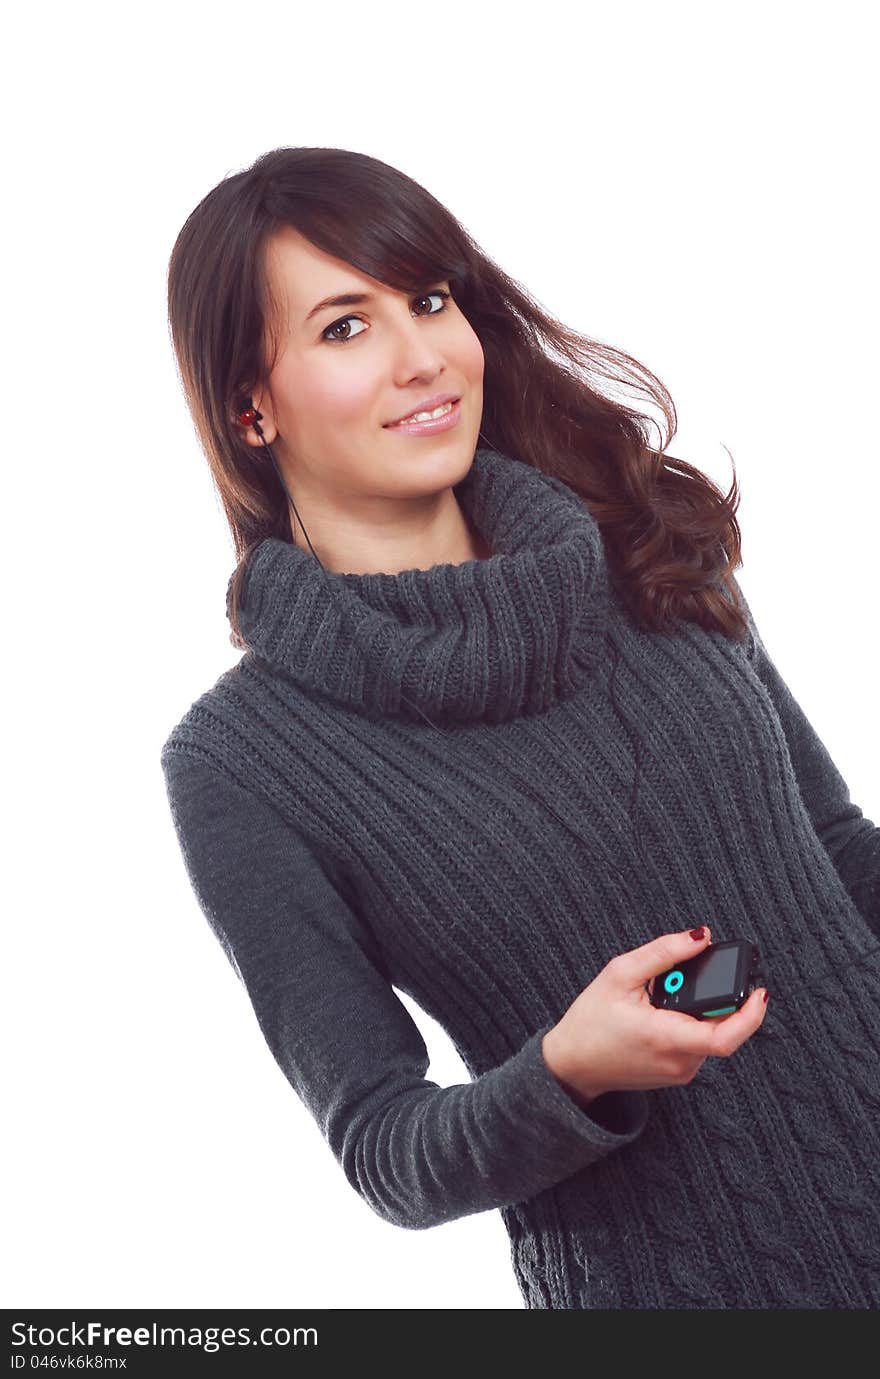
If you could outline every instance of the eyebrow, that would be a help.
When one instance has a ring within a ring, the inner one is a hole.
[[[371,302],[373,298],[371,294],[361,293],[347,293],[322,299],[319,303],[314,306],[305,319],[306,323],[321,311],[328,307],[355,305]]]
[[[346,293],[324,298],[314,306],[305,319],[304,325],[325,308],[331,307],[367,304],[374,300],[373,294],[363,293]]]

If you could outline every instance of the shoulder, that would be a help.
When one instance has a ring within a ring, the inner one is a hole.
[[[241,679],[242,658],[238,663],[221,674],[212,686],[203,692],[193,701],[167,734],[162,744],[160,754],[161,763],[164,769],[175,759],[187,757],[204,765],[220,765],[220,760],[214,756],[224,718]]]
[[[321,704],[297,684],[248,652],[193,701],[167,734],[159,753],[168,793],[199,793],[202,799],[209,798],[212,780],[225,791],[229,787],[243,810],[256,803],[267,807],[309,838],[339,845],[344,813],[339,807],[339,785],[333,767],[332,745],[340,730],[332,708]]]
[[[253,752],[259,741],[269,742],[281,730],[289,744],[305,741],[321,714],[321,705],[307,690],[248,651],[244,653],[236,664],[221,674],[213,685],[196,698],[167,734],[161,748],[162,759],[175,752],[202,753],[206,759],[222,760],[225,753],[238,744]]]

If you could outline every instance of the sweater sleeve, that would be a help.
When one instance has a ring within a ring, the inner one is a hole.
[[[739,589],[749,620],[751,638],[749,656],[759,677],[769,693],[782,725],[801,794],[815,830],[851,899],[875,933],[880,934],[880,830],[851,799],[849,787],[764,646],[745,597]]]
[[[163,748],[162,763],[173,821],[188,876],[198,903],[247,993],[266,1042],[286,1078],[315,1119],[353,1189],[384,1219],[403,1228],[424,1229],[473,1213],[522,1202],[638,1137],[645,1125],[649,1108],[644,1091],[611,1091],[590,1103],[589,1114],[568,1094],[544,1061],[540,1042],[553,1021],[534,1032],[510,1058],[470,1082],[442,1087],[424,1077],[430,1061],[422,1036],[390,982],[373,933],[328,857],[318,853],[270,806],[214,767]]]

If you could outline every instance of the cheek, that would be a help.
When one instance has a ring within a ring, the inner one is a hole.
[[[467,380],[472,384],[481,383],[484,373],[484,354],[478,337],[469,324],[466,330],[462,332],[456,346],[455,357],[456,366]]]
[[[336,369],[322,380],[321,395],[321,405],[325,415],[334,417],[338,424],[349,421],[362,423],[375,407],[377,383],[369,371],[362,366]]]
[[[375,383],[365,369],[326,366],[300,367],[297,371],[295,385],[291,388],[289,401],[290,413],[295,419],[294,429],[302,434],[357,422],[362,424],[365,415],[375,409]]]

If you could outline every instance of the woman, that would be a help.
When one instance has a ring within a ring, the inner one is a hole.
[[[183,715],[161,750],[171,809],[193,889],[250,998],[273,1056],[316,1120],[352,1186],[383,1219],[417,1230],[498,1207],[527,1308],[865,1308],[880,1304],[879,1035],[880,831],[865,817],[768,656],[733,573],[740,561],[736,484],[725,498],[699,471],[648,446],[648,418],[601,393],[597,379],[634,384],[659,404],[674,435],[674,408],[662,384],[633,359],[557,323],[479,250],[454,218],[417,183],[377,160],[340,149],[276,149],[211,190],[182,227],[169,264],[169,317],[183,388],[231,525],[238,561],[226,594],[234,644],[246,653]],[[653,1005],[654,979],[715,942],[752,940],[769,975],[734,1013],[703,1019]],[[407,993],[448,1030],[473,1080],[446,1088],[426,1079],[428,1050],[393,987]]]

